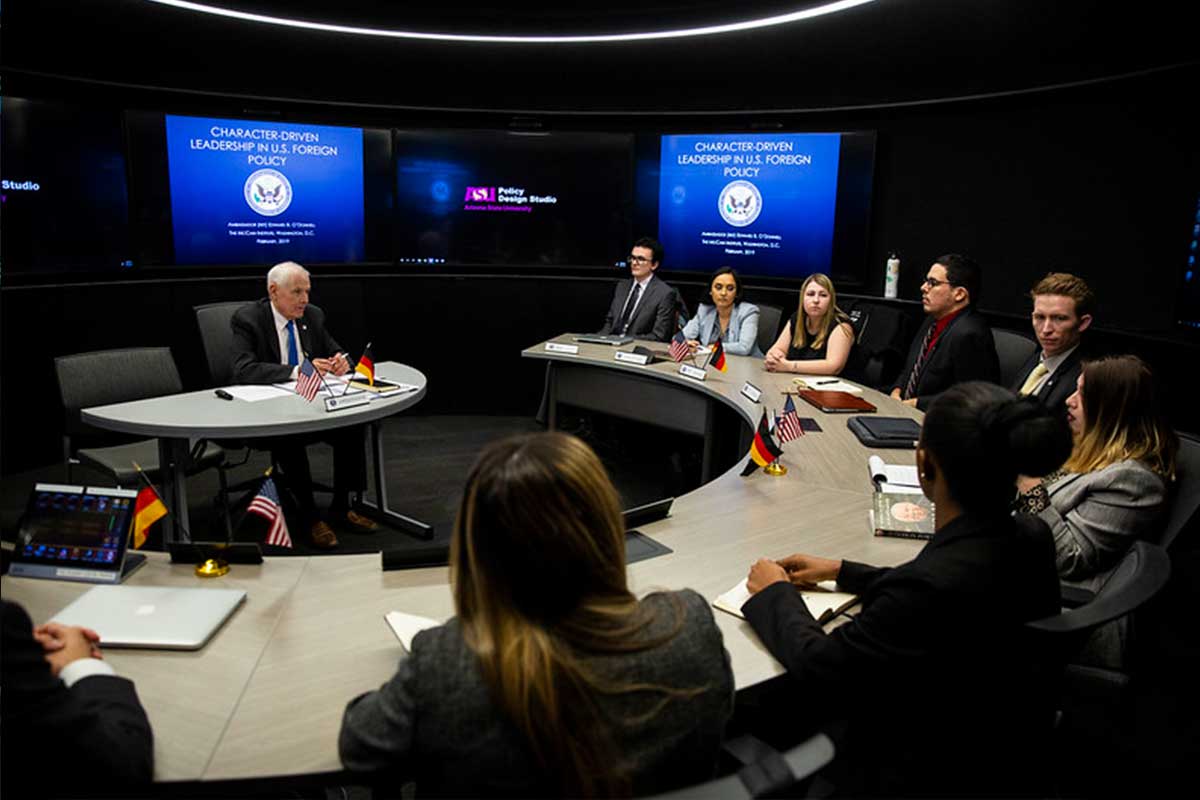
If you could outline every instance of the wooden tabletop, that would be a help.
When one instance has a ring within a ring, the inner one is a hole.
[[[219,779],[301,774],[339,769],[335,741],[344,707],[357,693],[378,687],[392,675],[403,652],[382,617],[392,609],[444,620],[454,612],[446,567],[381,572],[379,554],[268,558],[262,566],[235,565],[227,577],[210,581],[194,577],[191,566],[170,564],[165,554],[150,553],[148,564],[127,579],[131,585],[209,586],[246,589],[247,601],[203,649],[195,653],[108,649],[104,654],[120,674],[134,679],[155,731],[156,775],[159,780]],[[742,462],[713,481],[676,500],[670,517],[640,529],[674,552],[630,565],[629,576],[635,592],[691,587],[710,600],[744,579],[754,559],[803,552],[889,565],[908,560],[920,549],[916,541],[873,537],[866,520],[872,492],[865,459],[874,452],[890,463],[913,464],[912,450],[868,450],[846,429],[846,416],[827,414],[798,402],[800,416],[815,418],[823,429],[785,445],[786,476],[773,477],[761,472],[741,478]],[[640,372],[684,385],[737,409],[754,426],[763,409],[739,394],[746,380],[763,390],[763,401],[777,411],[794,376],[765,373],[760,359],[729,356],[725,374],[711,370],[703,383],[680,376],[673,362],[640,367],[614,362],[611,347],[581,344],[579,355],[551,354],[541,344],[522,353],[528,357],[570,360],[599,368]],[[747,687],[783,671],[742,620],[714,609],[731,657],[737,687]],[[23,604],[36,622],[47,620],[89,586],[4,576],[3,597]],[[862,395],[887,415],[920,418],[920,413],[867,388]]]

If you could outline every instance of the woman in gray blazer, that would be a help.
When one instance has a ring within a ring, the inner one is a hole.
[[[627,589],[623,522],[617,495],[596,455],[582,441],[559,432],[512,438],[487,447],[470,472],[451,539],[451,578],[457,616],[445,625],[417,634],[396,675],[379,689],[357,697],[346,709],[339,739],[340,758],[350,770],[398,769],[405,779],[416,779],[418,793],[454,796],[607,796],[655,793],[712,776],[724,725],[732,710],[734,685],[728,656],[707,602],[694,591],[660,592],[639,600]]]
[[[1158,529],[1167,494],[1167,484],[1174,479],[1177,438],[1164,417],[1149,368],[1136,356],[1115,356],[1085,363],[1074,394],[1067,399],[1068,420],[1075,439],[1072,455],[1060,472],[1044,479],[1019,478],[1017,510],[1037,514],[1049,524],[1055,539],[1059,576],[1093,590],[1100,586],[1134,540],[1151,537]]]
[[[710,283],[710,296],[712,304],[703,303],[699,305],[696,316],[684,326],[683,333],[692,351],[721,339],[725,353],[736,355],[763,356],[757,344],[760,309],[753,304],[741,301],[742,293],[740,278],[732,267],[721,267],[713,274]]]

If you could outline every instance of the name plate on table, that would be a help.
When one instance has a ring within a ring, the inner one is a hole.
[[[763,392],[758,388],[751,383],[747,381],[741,389],[741,394],[754,403],[759,403]]]
[[[680,366],[679,373],[685,376],[696,380],[703,381],[706,379],[707,373],[705,369],[700,368],[685,364]]]
[[[650,361],[651,355],[642,353],[638,353],[626,351],[614,351],[614,359],[617,361],[646,366]]]
[[[551,342],[547,342],[544,347],[545,352],[551,352],[569,354],[578,354],[579,350],[578,345]]]
[[[360,393],[357,393],[324,398],[325,410],[327,412],[337,411],[367,405],[370,401],[370,395],[364,392]]]

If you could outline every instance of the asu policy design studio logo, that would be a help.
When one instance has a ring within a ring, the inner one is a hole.
[[[754,184],[745,180],[736,180],[726,185],[720,192],[718,200],[718,210],[725,222],[736,227],[748,226],[756,220],[762,209],[762,195]]]
[[[260,169],[250,175],[244,185],[244,198],[252,210],[263,216],[275,216],[282,213],[289,207],[293,197],[292,187],[285,175],[274,169]]]

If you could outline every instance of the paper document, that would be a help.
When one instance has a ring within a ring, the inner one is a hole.
[[[444,623],[428,618],[396,611],[385,614],[385,620],[406,651],[411,652],[412,641],[416,634],[423,630],[441,626]]]
[[[819,623],[824,624],[841,612],[854,605],[858,596],[838,590],[835,581],[821,581],[815,588],[798,590],[810,612]],[[713,606],[740,618],[745,618],[741,610],[742,606],[750,599],[751,595],[747,587],[747,581],[743,580],[737,585],[713,600]]]
[[[868,468],[871,479],[880,491],[921,494],[919,478],[916,466],[887,464],[880,457],[872,455],[868,459]]]
[[[801,375],[793,380],[802,389],[811,389],[825,391],[840,391],[858,395],[863,393],[862,387],[828,376],[810,375]]]
[[[285,396],[286,392],[279,387],[268,385],[239,385],[223,387],[230,395],[236,399],[248,402],[255,402]]]

